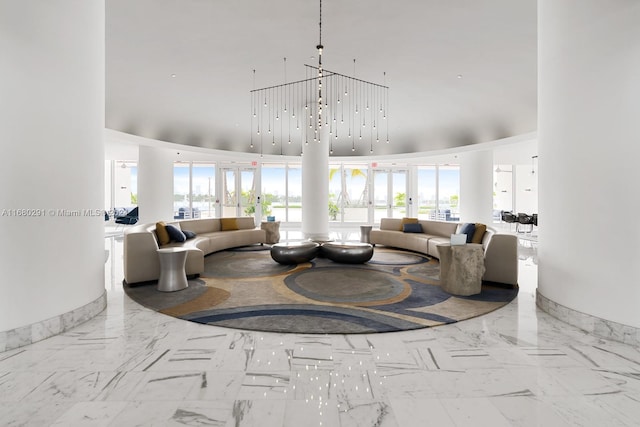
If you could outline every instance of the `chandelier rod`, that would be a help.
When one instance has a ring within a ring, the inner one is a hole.
[[[323,67],[323,72],[332,73],[328,76],[324,77],[329,77],[334,75],[344,77],[346,78],[354,81],[363,83],[368,84],[382,88],[389,89],[389,87],[383,84],[380,84],[360,79],[346,75],[336,72],[331,71],[324,68]],[[307,67],[315,69],[318,69],[318,67],[311,65],[307,64],[303,64]],[[318,78],[316,77],[312,78],[308,80],[314,80]]]
[[[314,77],[304,79],[287,83],[272,86],[256,89],[251,90],[250,92],[257,92],[265,90],[279,88],[287,86],[289,86],[310,81],[314,81],[318,80],[318,76],[314,76]],[[326,74],[324,77],[330,77],[335,74],[338,74],[336,73],[329,72],[332,73],[327,76]],[[317,67],[313,67],[311,68],[316,68],[317,70]]]

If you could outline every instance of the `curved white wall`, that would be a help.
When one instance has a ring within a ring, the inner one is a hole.
[[[635,223],[635,214],[640,211],[640,198],[637,193],[637,185],[640,180],[640,126],[640,2],[624,0],[594,1],[572,1],[540,0],[539,5],[539,215],[539,293],[544,297],[571,310],[636,328],[640,327],[640,244],[640,230]]]
[[[104,7],[104,1],[45,1],[31,2],[16,1],[2,2],[0,12],[0,138],[2,149],[0,208],[0,270],[2,274],[0,285],[0,333],[15,330],[29,331],[28,326],[50,319],[35,336],[6,338],[8,348],[56,333],[73,324],[78,309],[93,304],[97,301],[104,307],[104,232],[103,198],[104,162]]]

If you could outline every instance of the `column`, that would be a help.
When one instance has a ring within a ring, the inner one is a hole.
[[[87,1],[25,2],[19,1],[3,2],[0,15],[0,48],[2,52],[0,88],[0,139],[3,149],[3,162],[0,173],[3,189],[0,193],[0,270],[3,274],[0,289],[0,351],[18,347],[60,333],[88,319],[103,310],[106,304],[104,278],[105,247],[104,234],[104,162],[105,59],[105,1]]]
[[[491,150],[465,152],[459,155],[460,161],[460,220],[463,222],[483,223],[488,225],[492,224],[493,220],[492,214],[493,208],[493,154]]]
[[[302,166],[302,229],[304,237],[312,240],[325,241],[329,239],[329,227],[328,192],[329,176],[329,139],[328,128],[324,126],[319,131],[320,142],[311,141],[303,147]]]
[[[138,197],[139,219],[139,223],[154,223],[158,221],[173,221],[173,168],[175,152],[168,149],[145,146],[139,146],[138,173]]]
[[[539,49],[538,91],[539,179],[539,272],[538,305],[547,311],[596,334],[624,340],[640,340],[640,287],[637,280],[640,275],[640,230],[634,223],[634,214],[640,211],[640,198],[636,197],[635,183],[640,182],[640,169],[637,164],[640,153],[638,120],[640,109],[640,2],[621,0],[597,2],[542,0],[538,2]]]

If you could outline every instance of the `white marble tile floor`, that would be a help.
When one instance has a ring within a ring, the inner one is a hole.
[[[363,335],[310,335],[251,332],[196,324],[155,313],[130,300],[122,290],[122,242],[120,237],[107,237],[105,248],[111,251],[107,269],[108,308],[97,317],[65,333],[22,348],[0,352],[0,425],[5,426],[317,426],[321,427],[502,426],[640,426],[640,348],[598,338],[559,321],[535,308],[536,277],[535,242],[524,241],[520,253],[520,295],[510,304],[487,315],[446,326],[406,332]]]

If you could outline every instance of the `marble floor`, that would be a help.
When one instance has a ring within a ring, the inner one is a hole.
[[[92,320],[61,335],[21,348],[0,353],[0,425],[5,426],[320,426],[395,426],[640,426],[640,349],[590,336],[535,309],[536,274],[536,241],[522,239],[520,251],[520,296],[510,304],[488,315],[446,326],[407,332],[364,335],[309,335],[262,333],[199,325],[152,312],[131,301],[122,291],[122,238],[113,235],[104,240],[110,255],[106,268],[107,309]]]

